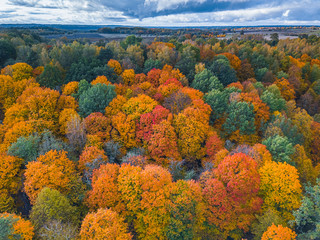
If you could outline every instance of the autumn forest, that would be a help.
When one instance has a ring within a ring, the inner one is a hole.
[[[131,35],[122,40],[89,42],[83,40],[71,41],[65,38],[46,40],[29,31],[8,30],[0,34],[0,239],[47,239],[174,240],[246,239],[251,240],[313,240],[320,239],[320,37],[313,35],[280,40],[275,33],[269,41],[255,35],[245,35],[240,38],[219,39],[212,35],[186,34],[147,41],[138,36]]]

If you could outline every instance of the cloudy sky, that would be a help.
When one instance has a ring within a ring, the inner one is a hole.
[[[232,26],[255,25],[272,25],[276,24],[287,25],[320,25],[320,0],[227,0],[0,0],[0,23],[29,23],[52,24],[102,24],[150,26],[211,26],[228,25]]]

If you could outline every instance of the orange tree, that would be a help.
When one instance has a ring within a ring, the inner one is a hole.
[[[24,189],[30,200],[33,205],[37,197],[42,188],[47,187],[57,190],[63,194],[71,198],[71,200],[75,202],[80,199],[83,191],[83,187],[79,176],[76,171],[74,163],[70,160],[69,160],[65,151],[60,151],[52,150],[43,155],[39,156],[36,161],[30,162],[26,166],[27,168],[24,174],[25,178]]]
[[[109,118],[105,117],[102,113],[96,112],[97,113],[92,113],[84,119],[84,121],[87,133],[91,135],[96,135],[100,137],[102,141],[108,141],[110,137],[111,126],[111,122]]]
[[[275,226],[277,225],[272,224],[262,236],[261,240],[295,240],[297,235],[296,234],[296,233],[289,228],[288,227],[284,227],[281,225]]]
[[[0,238],[3,239],[17,239],[32,240],[34,235],[34,228],[31,223],[30,221],[26,220],[15,214],[5,213],[1,213],[0,216],[1,229],[0,234]]]
[[[111,59],[108,61],[108,65],[111,69],[112,67],[114,71],[117,75],[120,75],[122,73],[122,69],[121,65],[117,60]]]
[[[90,180],[92,176],[93,170],[99,168],[101,164],[105,164],[109,161],[107,156],[105,155],[104,151],[95,146],[91,146],[89,147],[85,147],[85,148],[82,152],[79,158],[79,163],[78,168],[83,174],[87,182],[90,182]]]
[[[128,227],[123,218],[121,217],[115,212],[110,209],[99,209],[97,212],[89,213],[84,219],[81,226],[80,237],[81,240],[102,239],[113,240],[132,240],[132,235],[128,231]]]
[[[238,230],[248,231],[250,225],[255,218],[254,214],[260,210],[262,203],[262,199],[258,195],[260,181],[260,177],[258,172],[257,163],[249,156],[243,153],[236,153],[236,154],[225,157],[214,171],[216,178],[207,180],[206,185],[203,191],[207,206],[207,216],[208,222],[218,227],[219,231],[222,236],[228,236],[235,237],[242,234]]]
[[[153,133],[150,138],[148,145],[148,150],[150,157],[156,161],[158,163],[162,165],[167,165],[169,162],[169,158],[171,158],[175,160],[181,160],[180,153],[179,155],[177,144],[177,137],[175,132],[174,129],[169,121],[165,120],[164,119],[161,123],[153,125]]]
[[[101,165],[99,169],[98,169],[93,172],[92,183],[92,189],[87,194],[86,204],[88,205],[90,209],[109,208],[115,211],[119,212],[123,209],[123,205],[122,205],[120,200],[121,196],[120,192],[118,190],[118,183],[119,165],[115,164],[108,164],[104,165]]]

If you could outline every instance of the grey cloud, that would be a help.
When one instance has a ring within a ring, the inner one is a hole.
[[[127,16],[138,18],[142,18],[159,16],[163,16],[172,14],[191,13],[214,12],[219,11],[244,9],[252,7],[257,7],[267,2],[269,6],[280,4],[278,3],[283,1],[269,0],[270,1],[262,0],[245,0],[241,1],[223,0],[206,0],[198,2],[199,1],[184,1],[176,4],[172,3],[169,8],[166,8],[161,10],[157,10],[159,2],[155,1],[149,2],[149,4],[145,4],[145,0],[124,0],[120,1],[98,0],[97,2],[112,9],[116,10],[121,11]]]
[[[39,0],[9,0],[8,2],[12,5],[20,6],[29,7],[34,7],[38,4]]]
[[[204,13],[209,13],[216,14],[226,11],[230,11],[230,15],[224,15],[220,20],[218,16],[216,21],[224,22],[226,21],[231,22],[240,21],[244,18],[254,21],[261,21],[271,19],[287,20],[313,21],[320,20],[319,14],[320,10],[320,1],[304,0],[294,0],[290,1],[280,0],[7,0],[12,5],[26,7],[43,8],[70,9],[76,14],[81,11],[87,12],[93,14],[96,12],[101,14],[106,13],[104,18],[106,21],[123,22],[129,19],[150,19],[158,17],[174,16],[181,14],[190,14],[194,13],[200,16]],[[252,9],[274,9],[271,11],[263,11],[247,16],[237,16],[237,11]],[[193,20],[196,22],[210,22],[213,18],[206,19],[200,19]],[[112,11],[118,12],[120,14],[109,16]],[[283,15],[286,10],[290,10],[288,15]],[[159,4],[164,6],[159,8]]]

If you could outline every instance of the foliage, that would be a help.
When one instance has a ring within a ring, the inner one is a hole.
[[[113,85],[109,85],[101,84],[98,83],[82,93],[79,98],[79,109],[82,115],[86,117],[87,116],[94,112],[100,112],[104,113],[105,109],[112,100],[112,99],[116,97],[115,88]]]
[[[264,91],[261,97],[261,100],[269,106],[271,112],[277,111],[281,111],[285,109],[285,101],[282,97],[280,91],[277,86],[271,85],[273,86],[268,87],[266,91]]]
[[[251,103],[241,102],[232,101],[228,107],[228,116],[225,122],[222,126],[223,130],[226,135],[229,135],[234,132],[238,130],[239,130],[241,135],[247,135],[254,134],[255,132],[253,106]]]
[[[73,201],[77,201],[78,198],[81,198],[81,185],[78,184],[79,176],[76,172],[74,163],[68,159],[65,151],[61,151],[51,150],[44,155],[38,156],[37,161],[29,162],[26,167],[27,168],[24,174],[25,178],[24,189],[30,200],[32,204],[36,201],[38,195],[44,187],[48,187],[57,190],[63,194],[71,197]],[[73,191],[74,186],[80,192],[74,193]]]
[[[320,237],[319,225],[320,219],[320,199],[319,201],[320,195],[320,180],[319,178],[314,186],[308,185],[306,188],[306,193],[303,197],[301,205],[297,210],[293,212],[295,219],[291,222],[295,224],[295,228],[298,235],[297,239],[316,239]]]
[[[118,190],[117,181],[118,176],[119,172],[119,166],[115,164],[107,164],[105,165],[101,165],[99,169],[95,170],[92,177],[92,190],[88,192],[87,196],[87,205],[92,209],[106,208],[110,208],[116,211],[122,206],[119,205],[120,201],[120,194]]]
[[[173,239],[255,239],[268,238],[295,238],[288,225],[297,232],[297,239],[317,239],[318,228],[318,183],[320,164],[320,82],[319,37],[303,35],[296,39],[280,39],[273,33],[271,42],[258,35],[241,35],[241,38],[221,39],[206,29],[115,28],[101,28],[99,32],[155,35],[164,41],[142,41],[142,37],[130,36],[123,40],[91,42],[83,39],[74,41],[66,38],[47,40],[38,36],[34,30],[4,29],[0,35],[0,119],[0,212],[16,213],[0,219],[0,239],[23,239],[15,229],[21,215],[27,219],[19,227],[30,233],[27,238],[46,239],[118,239]],[[30,223],[27,218],[35,222],[35,233]],[[80,220],[84,224],[79,236]],[[51,29],[41,29],[45,35]]]
[[[128,234],[127,226],[124,222],[124,219],[120,217],[117,213],[109,209],[100,209],[95,213],[91,213],[87,214],[87,215],[83,221],[81,226],[80,239],[84,240],[95,239],[102,239],[131,240],[132,236],[129,232]]]
[[[60,193],[59,191],[46,187],[41,190],[32,208],[30,215],[30,219],[33,225],[37,231],[43,231],[46,225],[50,224],[50,222],[55,221],[59,221],[62,223],[66,223],[77,224],[78,220],[78,215],[76,207],[72,206],[67,198]]]
[[[272,224],[286,226],[286,224],[284,220],[273,210],[272,209],[268,209],[260,216],[256,215],[256,220],[252,225],[252,232],[255,236],[254,235],[254,239],[259,240],[261,240],[262,235],[267,231],[268,227],[270,227]]]
[[[242,153],[237,153],[223,159],[214,172],[216,178],[208,179],[204,188],[203,191],[207,209],[206,213],[208,222],[217,226],[221,235],[226,236],[234,236],[238,235],[237,228],[247,232],[251,223],[255,218],[254,214],[260,210],[262,203],[262,199],[258,197],[258,194],[260,182],[260,176],[259,176],[256,162],[250,157]]]
[[[29,220],[25,220],[16,214],[2,213],[0,215],[0,235],[1,239],[7,240],[12,239],[19,239],[32,240],[34,235],[34,228]]]
[[[136,97],[130,99],[124,104],[122,108],[124,113],[125,113],[133,119],[139,119],[140,116],[145,113],[151,112],[154,108],[154,107],[158,105],[158,103],[153,99],[146,95],[138,95],[140,96]]]
[[[205,93],[209,92],[213,89],[221,90],[223,89],[223,85],[219,82],[218,78],[213,75],[209,70],[205,69],[199,73],[196,74],[191,86],[192,87],[201,91]]]
[[[214,61],[213,61],[212,65],[208,68],[218,79],[224,86],[230,85],[229,84],[237,81],[236,71],[231,67],[228,60],[221,58],[223,59],[218,59]]]
[[[78,168],[83,174],[86,180],[86,182],[90,182],[94,169],[99,169],[100,165],[104,164],[108,162],[108,158],[104,153],[104,151],[94,146],[90,146],[92,147],[86,147],[82,152],[79,158],[79,163]]]
[[[2,66],[6,61],[7,60],[11,58],[11,59],[15,59],[17,55],[16,53],[16,49],[14,48],[13,44],[8,41],[1,40],[0,43],[0,57],[1,61],[0,62],[0,66]]]
[[[289,141],[287,137],[284,137],[277,135],[270,137],[263,141],[262,144],[266,145],[267,149],[269,150],[272,155],[274,161],[279,162],[285,162],[291,164],[293,164],[291,157],[292,154],[294,154],[295,150],[291,143]]]
[[[300,207],[300,200],[302,191],[297,170],[296,168],[290,165],[285,162],[278,162],[270,161],[265,164],[259,171],[261,178],[261,184],[260,188],[261,194],[264,200],[263,208],[270,208],[275,211],[279,213],[282,218],[286,220],[289,220],[293,218],[291,212],[296,209]]]
[[[180,154],[179,154],[178,150],[177,141],[177,137],[175,133],[174,129],[170,123],[164,119],[161,123],[153,125],[153,129],[152,127],[153,132],[148,143],[148,150],[151,158],[152,158],[158,163],[162,165],[167,165],[170,158],[177,160],[181,160]]]
[[[276,226],[276,225],[272,224],[262,236],[262,240],[274,239],[285,240],[295,240],[296,238],[296,233],[289,228],[288,227],[284,227],[281,225]]]
[[[47,64],[44,68],[44,70],[37,79],[40,85],[46,87],[54,88],[58,86],[60,86],[64,83],[62,74],[59,68],[56,66],[52,64]]]

